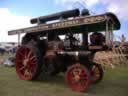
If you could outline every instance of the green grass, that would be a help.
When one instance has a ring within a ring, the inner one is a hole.
[[[94,85],[90,85],[87,89],[85,93],[76,92],[71,90],[65,83],[64,81],[64,77],[61,75],[59,75],[50,79],[51,80],[45,81],[41,80],[37,81],[26,81],[19,79],[15,72],[15,69],[13,68],[8,67],[0,66],[0,96],[128,96],[128,67],[123,67],[111,69],[107,69],[104,76],[103,81],[98,84]]]

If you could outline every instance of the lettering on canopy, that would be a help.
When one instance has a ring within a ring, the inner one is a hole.
[[[67,20],[59,22],[48,24],[42,24],[32,27],[22,29],[10,31],[9,30],[8,35],[12,35],[20,33],[27,33],[36,32],[48,30],[55,29],[63,28],[67,27],[78,26],[86,24],[91,24],[100,22],[105,20],[105,16],[103,15],[98,15],[100,16],[95,16],[81,17],[76,18],[71,20]]]

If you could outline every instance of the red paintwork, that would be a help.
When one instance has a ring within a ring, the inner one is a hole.
[[[33,76],[35,73],[37,65],[37,60],[35,55],[34,54],[33,50],[30,48],[28,48],[24,46],[20,47],[19,47],[16,54],[16,61],[15,59],[16,67],[16,71],[19,77],[24,80],[31,80]]]
[[[65,75],[65,78],[66,82],[73,90],[82,92],[85,91],[89,84],[90,79],[88,78],[90,77],[88,72],[86,68],[83,66],[79,64],[74,64],[76,65],[72,65],[67,71]],[[77,71],[81,70],[79,76],[78,75],[79,80],[75,80],[74,78],[74,74],[73,73],[76,69],[76,71],[79,70]]]
[[[101,79],[100,71],[98,67],[99,66],[93,65],[91,72],[91,83],[93,84],[99,81],[100,77]]]

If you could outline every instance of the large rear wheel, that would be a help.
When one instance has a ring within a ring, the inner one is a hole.
[[[87,69],[85,69],[87,68],[79,64],[74,64],[76,65],[73,65],[66,71],[65,76],[66,80],[65,78],[67,84],[72,88],[70,89],[74,89],[73,90],[82,92],[85,91],[89,84],[90,79],[88,78],[90,77]]]
[[[15,59],[16,67],[16,71],[19,77],[24,80],[31,80],[36,79],[39,74],[40,68],[39,55],[39,51],[35,48],[31,48],[27,46],[20,46],[17,51],[16,54],[16,61]]]

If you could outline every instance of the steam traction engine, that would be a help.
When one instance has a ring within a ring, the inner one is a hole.
[[[18,34],[19,38],[21,33],[25,33],[24,38],[23,36],[22,41],[18,49],[17,50],[15,59],[16,66],[16,70],[17,74],[21,79],[26,80],[33,80],[37,79],[40,74],[43,74],[44,78],[48,76],[53,76],[61,72],[64,72],[65,76],[65,80],[68,85],[74,90],[79,91],[85,91],[85,90],[90,83],[95,83],[100,82],[103,76],[103,70],[101,65],[94,62],[93,59],[97,51],[106,50],[108,50],[112,48],[113,32],[111,31],[120,29],[120,23],[116,16],[112,13],[108,13],[97,15],[92,16],[90,15],[88,10],[86,9],[82,10],[82,12],[79,11],[79,9],[72,9],[74,10],[70,10],[46,16],[31,19],[30,22],[33,24],[37,23],[37,26],[22,29],[14,30],[8,32],[9,35],[13,35]]]

